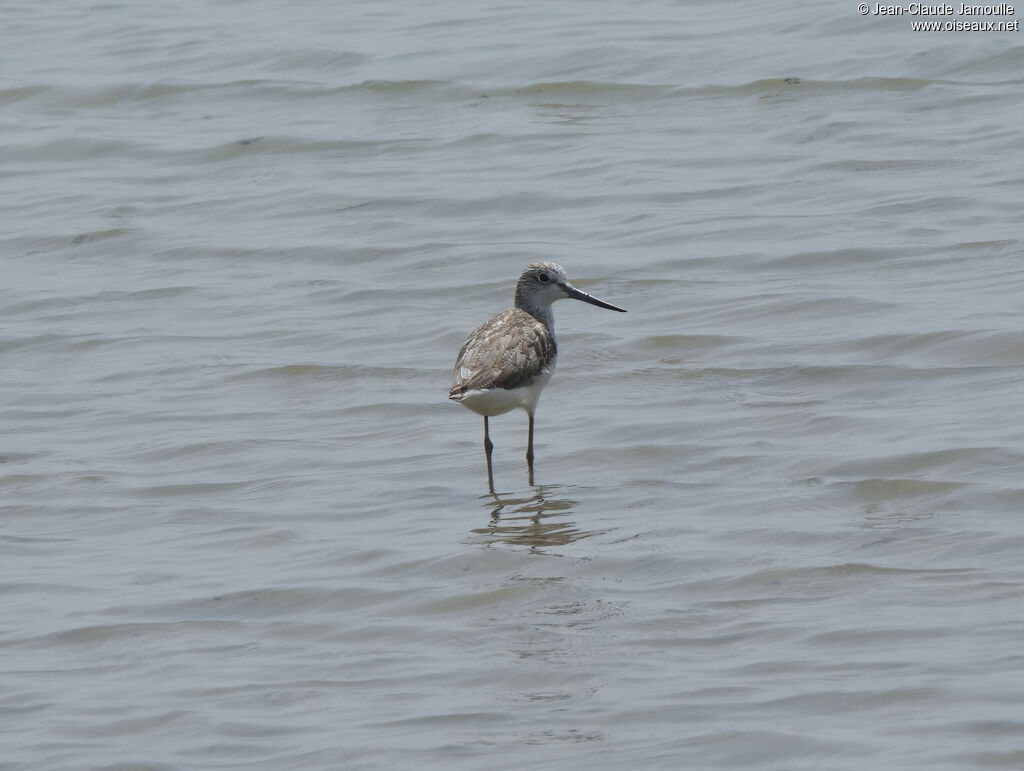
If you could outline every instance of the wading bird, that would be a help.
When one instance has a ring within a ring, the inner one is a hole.
[[[571,286],[563,268],[552,262],[537,262],[528,266],[518,280],[515,292],[515,307],[500,313],[476,329],[464,343],[457,357],[449,398],[484,417],[484,442],[490,491],[494,492],[492,462],[493,445],[489,437],[488,418],[522,407],[529,416],[529,430],[526,456],[529,472],[529,483],[533,485],[533,459],[534,412],[541,392],[553,373],[557,358],[557,345],[554,331],[552,303],[565,298],[580,300],[599,307],[622,312],[626,310],[595,298]]]

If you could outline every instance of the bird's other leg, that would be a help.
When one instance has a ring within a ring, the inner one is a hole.
[[[531,413],[529,417],[528,442],[528,446],[526,454],[527,464],[528,462],[529,482],[530,486],[534,484],[534,471],[533,467],[534,455],[533,445],[534,429],[534,417]]]
[[[489,490],[493,495],[494,489],[492,463],[492,456],[493,444],[489,437],[489,432],[488,417],[484,415],[484,446],[486,458],[489,484]]]

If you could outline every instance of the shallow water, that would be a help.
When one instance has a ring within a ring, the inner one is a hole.
[[[11,4],[7,12],[0,140],[3,151],[0,424],[0,671],[4,769],[77,768],[865,768],[1019,768],[1024,762],[1023,562],[1024,426],[1019,98],[1024,52],[1017,33],[911,33],[908,22],[829,4],[675,3],[333,4],[181,3],[160,6]],[[496,496],[487,495],[480,417],[446,402],[451,364],[466,334],[508,304],[520,269],[537,258],[562,262],[576,286],[630,310],[620,315],[575,302],[556,305],[561,358],[537,415],[537,485],[526,484],[524,415],[493,419]]]

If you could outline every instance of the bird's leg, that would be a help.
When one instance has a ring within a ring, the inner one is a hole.
[[[489,437],[488,417],[484,415],[484,446],[486,457],[489,485],[489,490],[493,495],[494,491],[492,464],[492,456],[493,444]]]
[[[534,418],[532,414],[529,414],[528,446],[526,456],[528,465],[529,479],[529,484],[534,485],[534,472],[533,468],[534,454],[533,446],[534,426]]]

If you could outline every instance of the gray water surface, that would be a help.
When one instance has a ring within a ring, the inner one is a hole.
[[[0,83],[0,364],[0,769],[270,769],[411,768],[1020,769],[1024,764],[1024,466],[1020,115],[1024,47],[1018,33],[912,33],[908,19],[858,14],[854,3],[750,3],[184,2],[161,4],[7,3]],[[630,310],[620,315],[575,302],[555,305],[561,361],[537,411],[537,485],[526,483],[526,416],[517,412],[491,421],[497,494],[488,496],[480,418],[445,399],[456,352],[472,328],[509,305],[518,272],[539,258],[561,262],[576,286]]]

